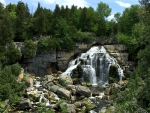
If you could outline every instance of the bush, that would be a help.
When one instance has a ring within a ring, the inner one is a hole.
[[[38,42],[38,50],[40,51],[44,51],[42,50],[47,51],[55,51],[57,47],[58,49],[60,47],[59,42],[59,40],[54,39],[56,38],[44,37],[40,37],[39,41]]]
[[[13,64],[11,67],[12,73],[16,76],[18,76],[19,75],[21,70],[21,65],[20,67],[19,63],[15,63],[17,64]]]
[[[31,40],[26,40],[25,43],[24,58],[26,58],[27,59],[32,57],[36,55],[37,45]]]
[[[7,49],[6,55],[7,57],[7,63],[10,64],[14,63],[20,60],[22,55],[20,51],[16,48],[14,44],[10,44],[10,45]]]

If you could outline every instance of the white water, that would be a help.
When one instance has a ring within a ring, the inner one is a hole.
[[[48,106],[53,106],[53,104],[50,104],[49,100],[46,98],[45,98],[44,94],[46,93],[43,93],[47,90],[45,89],[44,88],[42,92],[41,90],[41,95],[40,96],[39,102],[36,103],[42,102],[42,98],[43,99],[47,107]],[[36,81],[35,85],[34,85],[36,89],[37,93],[38,92],[40,92],[40,91],[38,91],[38,89],[41,85],[42,86],[40,82],[41,81]]]
[[[116,66],[118,70],[118,74],[121,81],[122,80],[122,76],[124,76],[123,71],[117,62],[117,60],[113,57],[108,54],[106,50],[103,46],[101,48],[97,46],[93,47],[92,47],[85,53],[83,53],[78,57],[74,60],[73,60],[69,63],[69,67],[68,68],[63,74],[66,74],[71,76],[73,70],[80,64],[83,71],[83,76],[82,80],[90,83],[95,85],[99,83],[103,84],[101,85],[108,84],[108,79],[110,67],[112,65]]]

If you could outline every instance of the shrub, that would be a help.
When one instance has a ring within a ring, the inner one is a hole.
[[[25,43],[24,58],[26,58],[27,59],[32,57],[36,55],[37,45],[31,40],[26,40]]]

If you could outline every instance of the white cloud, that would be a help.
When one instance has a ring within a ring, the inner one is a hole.
[[[112,14],[106,18],[109,20],[112,20],[114,18],[114,14]]]
[[[1,3],[5,6],[6,5],[6,1],[4,0],[0,0]]]
[[[122,2],[123,1],[115,1],[116,3],[122,7],[123,7],[127,8],[131,6],[131,4]]]
[[[71,7],[74,3],[75,6],[82,7],[88,7],[89,6],[86,0],[40,0],[40,2],[43,2],[47,4],[59,4],[61,6],[62,5],[66,6],[64,5],[68,5],[68,7]]]

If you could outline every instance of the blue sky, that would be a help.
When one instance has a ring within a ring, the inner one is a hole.
[[[130,7],[132,5],[139,4],[138,0],[21,0],[23,2],[28,4],[30,11],[30,12],[34,12],[37,6],[38,2],[42,3],[41,4],[41,6],[48,8],[52,10],[54,9],[56,4],[63,5],[68,5],[69,7],[74,4],[75,5],[77,5],[79,7],[90,7],[90,6],[94,8],[95,9],[97,8],[98,4],[98,3],[103,2],[109,5],[109,6],[112,10],[110,17],[110,19],[113,18],[113,15],[118,12],[122,13],[124,9]],[[9,4],[10,3],[17,4],[17,3],[19,0],[0,0],[0,2],[4,4],[5,5]]]

